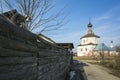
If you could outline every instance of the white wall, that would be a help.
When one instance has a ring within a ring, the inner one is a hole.
[[[99,38],[93,37],[89,37],[87,38],[82,38],[80,44],[81,42],[81,45],[87,44],[91,43],[98,44],[99,40]]]
[[[93,45],[91,44],[90,46],[90,43],[97,44],[99,43],[99,38],[93,37],[84,37],[86,38],[82,38],[80,42],[80,46],[77,47],[77,56],[87,56],[88,52],[93,51],[93,50],[96,46],[97,45]]]
[[[88,52],[93,51],[93,49],[97,46],[95,45],[87,45],[83,46],[78,46],[77,49],[77,56],[87,56]]]

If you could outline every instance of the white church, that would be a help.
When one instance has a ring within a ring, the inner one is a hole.
[[[88,29],[87,34],[80,38],[80,43],[77,47],[77,56],[92,56],[93,54],[93,49],[98,45],[99,41],[99,39],[100,37],[94,34],[94,32],[92,30],[92,26],[91,22],[89,22],[88,27]]]

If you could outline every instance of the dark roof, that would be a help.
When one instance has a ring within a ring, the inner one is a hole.
[[[42,34],[38,34],[38,36],[42,38],[43,37],[46,39],[48,39],[46,40],[55,44],[57,42],[54,41],[50,38]]]
[[[87,34],[80,38],[81,39],[87,37],[95,37],[100,38],[100,36],[98,36],[93,33],[91,34]]]
[[[92,45],[96,45],[98,44],[90,43],[88,44],[81,45],[81,44],[77,46],[81,46]]]
[[[22,15],[18,13],[16,9],[13,10],[9,11],[8,11],[1,14],[0,15],[0,16],[4,17],[4,18],[18,26],[21,25],[21,22],[25,22],[25,17]],[[22,25],[22,27],[23,27],[23,26]],[[24,28],[25,28],[25,27],[24,26]]]
[[[89,21],[88,27],[92,27],[91,21],[90,23]]]
[[[68,47],[74,48],[74,47],[73,43],[55,43],[59,46],[64,46],[62,47],[70,46]]]
[[[2,15],[7,16],[5,17],[11,18],[11,16],[12,16],[17,13],[18,13],[16,9],[2,13]]]

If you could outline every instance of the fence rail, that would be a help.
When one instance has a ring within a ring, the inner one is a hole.
[[[0,80],[64,80],[64,78],[65,78],[70,66],[71,55],[65,50],[64,49],[57,46],[46,41],[34,34],[21,28],[14,25],[2,17],[0,15]],[[39,43],[38,41],[39,39]]]

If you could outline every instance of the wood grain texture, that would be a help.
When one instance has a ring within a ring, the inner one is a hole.
[[[6,20],[0,16],[0,80],[64,80],[65,76],[66,78],[66,73],[69,71],[70,67],[71,55],[64,49],[59,47],[54,44],[49,43],[49,42],[44,40],[36,35],[19,27],[14,25]],[[36,41],[39,40],[39,42]]]

